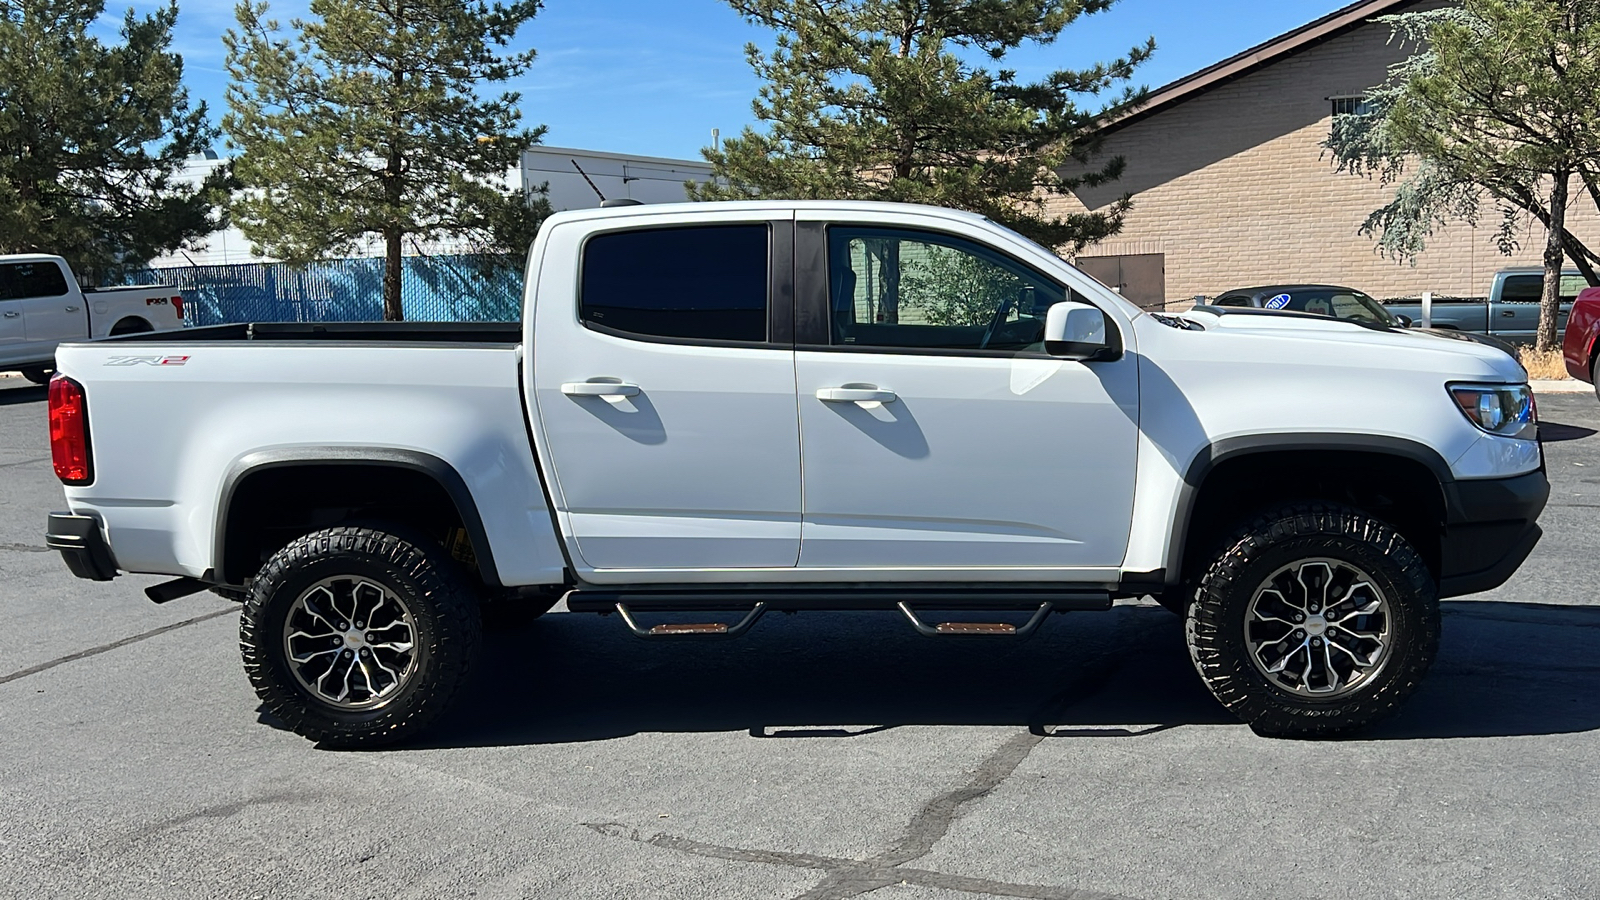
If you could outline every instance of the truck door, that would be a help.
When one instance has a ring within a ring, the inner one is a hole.
[[[28,342],[48,357],[57,343],[85,338],[88,333],[88,316],[82,296],[76,291],[59,261],[51,259],[18,264],[17,279],[26,296],[21,301]]]
[[[641,226],[641,216],[618,221],[618,228],[597,233],[581,228],[552,228],[544,254],[533,312],[532,395],[536,401],[541,456],[570,553],[594,569],[694,569],[796,566],[800,540],[800,468],[792,335],[792,222],[697,214],[693,224]]]
[[[1042,349],[1044,313],[1056,301],[1085,298],[1005,253],[963,237],[931,231],[835,224],[801,222],[797,259],[826,258],[825,289],[813,267],[799,266],[796,370],[801,414],[805,507],[800,568],[1005,569],[1120,566],[1126,551],[1131,523],[1137,442],[1138,376],[1132,353],[1112,362],[1079,363],[1051,358]]]
[[[72,295],[65,276],[56,261],[45,259],[25,259],[0,264],[0,362],[34,362],[49,358],[55,343],[66,338],[46,336],[50,333],[47,306],[66,306],[64,299]],[[80,310],[79,321],[85,320]]]

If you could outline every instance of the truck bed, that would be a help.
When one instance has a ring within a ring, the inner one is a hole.
[[[187,329],[180,333],[169,332],[132,334],[109,339],[121,342],[198,343],[230,343],[244,341],[288,342],[319,341],[351,343],[458,344],[462,343],[515,345],[521,338],[521,324],[514,322],[468,323],[385,322],[343,322],[339,323],[244,323],[217,325]]]

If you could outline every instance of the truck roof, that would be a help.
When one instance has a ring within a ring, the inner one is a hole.
[[[968,221],[983,222],[992,221],[980,214],[936,206],[878,201],[820,200],[775,200],[714,201],[661,204],[643,204],[557,212],[545,220],[552,223],[618,218],[623,219],[655,215],[682,215],[688,213],[710,214],[719,212],[824,210],[862,212],[915,212]]]

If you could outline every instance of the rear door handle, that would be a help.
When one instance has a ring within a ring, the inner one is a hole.
[[[1501,310],[1501,317],[1515,317],[1516,314],[1514,310],[1508,310]]]
[[[70,313],[78,311],[80,307],[74,306],[65,306],[65,311]]]
[[[826,402],[874,402],[883,403],[892,402],[898,399],[897,394],[893,391],[874,388],[836,387],[818,389],[815,396],[820,400]]]
[[[13,311],[8,311],[4,312],[4,318],[16,318],[20,317],[20,313]]]
[[[638,385],[615,382],[570,382],[561,384],[561,392],[567,396],[630,397],[635,396],[641,393],[641,389]]]

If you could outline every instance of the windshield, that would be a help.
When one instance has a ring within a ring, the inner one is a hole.
[[[1262,298],[1262,308],[1295,311],[1387,326],[1398,326],[1398,320],[1381,303],[1358,291],[1339,288],[1292,288]]]

